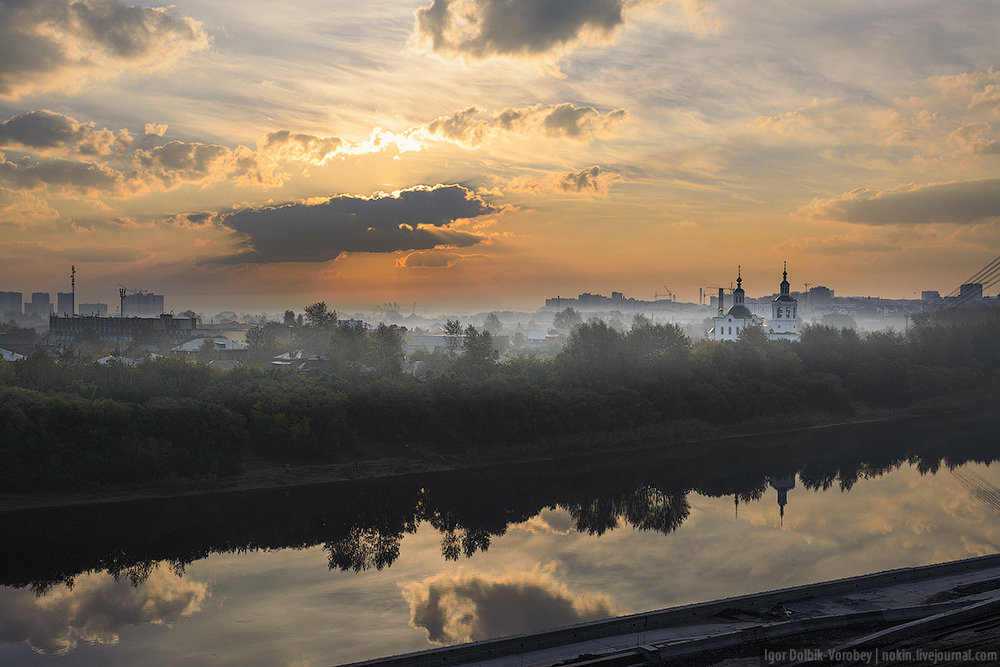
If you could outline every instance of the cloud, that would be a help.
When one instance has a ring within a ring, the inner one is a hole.
[[[171,189],[185,183],[208,183],[231,179],[239,185],[250,185],[273,186],[281,184],[281,180],[271,165],[256,152],[242,145],[233,150],[223,146],[191,142],[172,141],[163,145],[148,149],[142,149],[135,152],[134,161],[144,172],[145,179],[156,179],[166,189]]]
[[[36,262],[53,260],[97,263],[108,262],[118,263],[135,261],[148,258],[151,253],[147,250],[130,246],[108,246],[86,247],[76,244],[66,247],[53,247],[41,242],[20,241],[0,246],[0,259],[8,263]]]
[[[521,633],[542,628],[554,628],[609,617],[615,614],[615,608],[607,594],[575,593],[554,576],[555,564],[549,564],[526,571],[512,572],[494,578],[461,570],[454,573],[443,573],[401,587],[403,596],[410,606],[410,626],[424,629],[430,642],[437,644],[453,644]]]
[[[593,196],[607,196],[609,190],[612,185],[623,180],[620,175],[602,171],[601,167],[595,165],[576,172],[551,174],[541,179],[514,178],[507,187],[512,191],[537,193],[546,192],[556,192],[574,194],[583,194]]]
[[[480,60],[498,56],[527,57],[549,56],[566,52],[579,43],[602,44],[610,42],[624,23],[626,7],[631,3],[626,0],[580,0],[573,2],[558,0],[432,0],[431,4],[415,11],[414,40],[418,46],[444,57]]]
[[[965,124],[952,132],[948,139],[950,143],[958,147],[960,151],[977,155],[1000,154],[1000,141],[986,136],[992,132],[992,126],[985,122],[974,122]]]
[[[984,106],[990,107],[995,115],[1000,115],[1000,70],[992,68],[988,70],[961,73],[936,77],[932,80],[938,87],[943,99],[964,101],[970,110]]]
[[[368,154],[394,150],[398,153],[425,150],[428,141],[443,141],[469,149],[475,149],[504,134],[524,134],[587,142],[615,135],[631,115],[623,108],[602,113],[593,107],[563,103],[552,105],[539,104],[522,108],[509,107],[492,116],[486,115],[478,107],[472,106],[452,114],[438,117],[425,124],[411,127],[399,133],[375,127],[367,140],[355,143],[338,136],[321,136],[284,129],[271,132],[262,137],[258,143],[258,153],[270,160],[294,161],[322,165],[337,157]]]
[[[880,192],[863,189],[859,189],[846,193],[837,199],[813,201],[806,209],[815,217],[871,225],[894,224],[951,223],[962,224],[1000,216],[1000,179],[985,179],[908,187]]]
[[[504,133],[534,134],[556,139],[569,139],[584,142],[612,136],[618,132],[621,125],[629,119],[629,113],[623,109],[616,109],[603,114],[595,108],[587,106],[578,107],[568,102],[555,105],[538,104],[528,107],[508,107],[494,116],[482,117],[480,108],[471,107],[451,115],[439,117],[424,125],[409,129],[405,134],[422,138],[443,140],[469,148],[475,148]]]
[[[245,209],[219,216],[218,223],[243,235],[248,250],[215,261],[230,263],[319,262],[335,259],[343,253],[364,252],[392,252],[410,250],[427,250],[442,246],[461,247],[475,245],[483,240],[482,236],[450,227],[458,220],[483,216],[501,210],[461,185],[438,185],[433,187],[418,186],[391,194],[381,193],[372,197],[337,195],[324,201]]]
[[[140,69],[144,72],[169,65],[191,52],[208,47],[209,40],[200,24],[192,19],[174,14],[168,9],[127,6],[116,0],[7,0],[0,4],[0,97],[15,99],[27,94],[57,89],[76,89],[93,78],[110,78],[127,69]]]
[[[97,129],[92,122],[82,123],[71,117],[48,110],[37,110],[18,115],[0,123],[0,147],[23,147],[28,149],[69,151],[84,155],[103,156],[122,150],[132,143],[132,138],[127,130],[120,130],[116,133],[106,129]]]
[[[119,641],[118,631],[122,626],[144,623],[160,623],[200,611],[200,606],[208,595],[207,584],[184,580],[170,572],[156,570],[141,584],[135,587],[126,579],[117,581],[107,574],[84,574],[76,577],[73,588],[62,587],[37,597],[31,591],[8,589],[0,592],[0,639],[6,642],[28,642],[36,652],[47,654],[66,654],[82,642],[114,645]]]
[[[162,137],[166,132],[168,128],[168,124],[149,123],[145,123],[145,137]]]
[[[451,268],[464,257],[458,254],[438,251],[417,251],[409,254],[396,260],[396,266],[404,268]]]
[[[24,228],[29,224],[41,220],[58,218],[58,213],[45,202],[29,193],[21,190],[13,190],[0,187],[0,226],[12,226]]]
[[[96,191],[113,195],[121,195],[128,178],[125,174],[105,165],[91,162],[60,159],[50,159],[34,161],[26,157],[16,162],[7,161],[0,153],[0,182],[12,183],[21,188],[31,190],[47,188],[58,192],[88,194]]]

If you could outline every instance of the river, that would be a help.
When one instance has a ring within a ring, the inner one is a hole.
[[[340,663],[822,580],[1000,552],[1000,466],[996,435],[1000,417],[965,415],[696,444],[665,452],[656,448],[627,454],[271,491],[0,514],[0,664],[282,664],[299,665]]]

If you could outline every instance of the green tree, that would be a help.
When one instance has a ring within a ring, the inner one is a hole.
[[[356,372],[361,364],[366,360],[368,332],[360,321],[342,323],[333,329],[331,334],[327,357],[331,365],[331,370],[338,373]]]
[[[328,308],[324,300],[311,304],[305,308],[305,317],[307,326],[318,328],[325,328],[337,323],[338,316],[337,312]]]
[[[557,329],[569,332],[573,331],[582,324],[582,318],[578,312],[571,307],[568,307],[555,315],[553,322],[553,326]]]
[[[498,335],[502,330],[503,326],[501,320],[496,312],[491,312],[485,319],[483,327],[483,330],[494,336]]]
[[[273,333],[267,327],[255,326],[249,329],[246,334],[246,341],[248,348],[248,360],[252,363],[265,363],[273,357],[277,348],[277,342]]]
[[[462,341],[462,354],[456,362],[456,367],[459,372],[477,378],[481,378],[491,373],[498,363],[499,353],[495,346],[493,338],[488,330],[478,331],[470,324],[466,329]]]
[[[443,329],[449,354],[455,355],[460,347],[462,342],[463,330],[462,326],[459,320],[455,320],[447,319]]]
[[[404,356],[402,335],[398,327],[380,323],[377,328],[369,333],[368,340],[368,365],[377,377],[390,377],[401,373]]]
[[[283,320],[284,326],[294,326],[296,323],[296,317],[294,311],[290,310],[285,310]]]

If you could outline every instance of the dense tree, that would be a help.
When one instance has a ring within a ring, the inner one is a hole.
[[[388,377],[397,375],[401,372],[404,358],[402,335],[398,327],[382,323],[374,330],[369,333],[367,349],[367,363],[375,377]]]
[[[267,363],[275,355],[277,347],[277,342],[275,336],[267,327],[255,326],[247,330],[245,338],[248,349],[247,353],[249,362],[254,363]]]
[[[486,316],[483,327],[483,330],[494,336],[496,336],[501,333],[503,326],[498,314],[495,312],[491,312]]]
[[[337,311],[329,309],[325,301],[321,301],[311,304],[305,308],[305,315],[306,325],[315,328],[325,328],[336,324],[338,317]]]
[[[556,328],[564,331],[571,332],[577,327],[582,324],[582,318],[578,312],[571,307],[567,308],[559,312],[554,316],[553,325]]]
[[[449,354],[456,355],[462,344],[463,329],[459,320],[455,320],[447,319],[443,327],[443,332],[445,339]]]

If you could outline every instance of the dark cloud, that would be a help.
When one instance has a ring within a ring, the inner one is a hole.
[[[245,209],[219,216],[219,223],[245,236],[248,251],[216,260],[226,263],[315,262],[327,261],[350,252],[388,252],[431,249],[440,246],[470,246],[483,241],[482,236],[450,227],[454,221],[495,213],[500,210],[461,185],[440,185],[432,188],[420,186],[389,195],[366,197],[340,195],[318,204],[289,204],[281,206]]]
[[[623,23],[627,0],[577,0],[573,2],[562,0],[433,0],[431,5],[416,11],[415,38],[434,52],[443,56],[483,59],[496,56],[537,56],[559,51],[582,40],[608,42]]]
[[[876,225],[888,224],[969,223],[983,219],[1000,217],[1000,178],[929,185],[879,192],[863,189],[854,190],[837,199],[813,202],[812,207],[814,216],[848,222]]]
[[[24,158],[16,162],[5,161],[0,154],[0,182],[8,182],[25,189],[36,189],[47,188],[59,191],[86,194],[97,191],[118,195],[128,180],[126,175],[109,167],[95,163],[56,159],[33,161],[28,158]]]
[[[500,577],[492,578],[473,573],[441,574],[403,587],[403,594],[410,607],[412,627],[425,629],[430,641],[437,644],[451,644],[517,634],[541,628],[554,628],[612,616],[615,612],[609,598],[603,595],[573,593],[553,576],[550,568],[538,568],[525,572],[511,573]]]
[[[62,87],[77,87],[87,78],[112,76],[124,68],[163,66],[190,52],[207,46],[209,40],[198,22],[163,9],[124,5],[117,0],[6,0],[0,4],[0,97],[16,98],[28,93]]]
[[[93,123],[82,123],[71,117],[48,110],[37,110],[18,115],[0,123],[0,147],[20,146],[30,149],[57,149],[77,152],[84,155],[107,155],[116,149],[122,150],[132,142],[132,138],[126,130],[121,130],[117,133],[107,129],[97,129]]]
[[[281,180],[270,165],[256,152],[242,145],[233,150],[223,146],[190,142],[172,141],[163,145],[135,151],[134,162],[141,169],[144,180],[156,179],[163,188],[170,189],[186,183],[207,183],[231,179],[240,185],[260,185],[264,186],[281,185]]]

